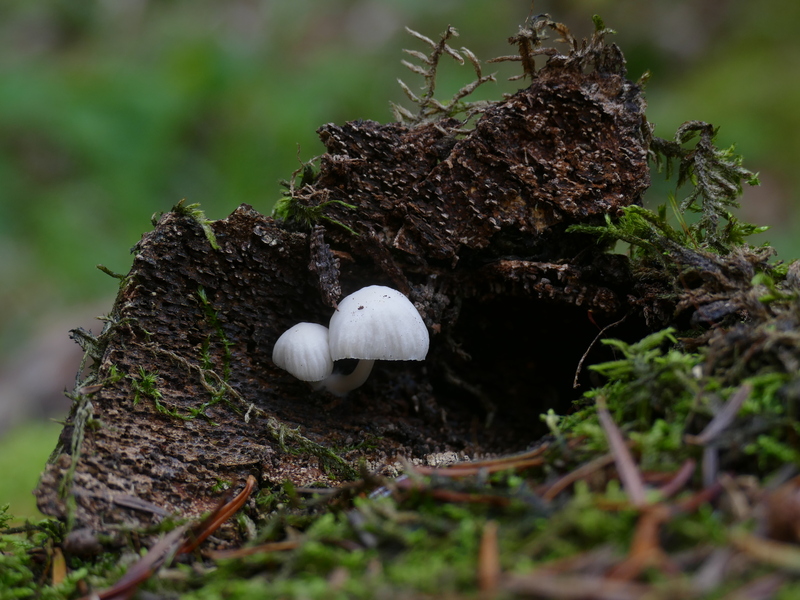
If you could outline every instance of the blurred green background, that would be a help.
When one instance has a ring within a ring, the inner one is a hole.
[[[129,250],[149,227],[152,213],[167,210],[182,198],[200,203],[209,218],[223,218],[245,201],[266,214],[280,194],[279,179],[288,177],[299,163],[323,151],[314,131],[323,123],[359,119],[392,120],[389,100],[408,103],[395,81],[400,76],[413,88],[422,82],[400,65],[402,47],[426,50],[402,30],[405,25],[434,38],[451,23],[462,33],[453,46],[467,46],[483,59],[511,53],[506,41],[531,10],[530,0],[192,0],[4,0],[0,6],[0,307],[0,504],[12,502],[12,512],[22,517],[36,515],[30,491],[61,427],[46,419],[64,417],[70,405],[60,392],[72,385],[80,354],[66,332],[77,325],[100,330],[94,317],[109,310],[118,283],[94,268],[99,262],[122,274],[130,268]],[[682,121],[699,118],[720,126],[720,145],[736,143],[749,168],[761,173],[762,186],[746,190],[741,217],[773,228],[766,236],[786,259],[800,254],[796,202],[800,172],[794,165],[800,155],[800,44],[795,28],[800,22],[800,2],[730,0],[536,0],[535,13],[547,12],[582,36],[592,32],[591,14],[600,13],[627,57],[631,80],[650,70],[648,115],[659,136],[670,137]],[[439,95],[445,98],[473,78],[471,68],[451,65],[440,72]],[[479,98],[495,98],[520,86],[505,81],[519,67],[505,63],[485,67],[498,73],[498,84],[481,87]],[[655,184],[648,201],[663,203],[668,186]]]

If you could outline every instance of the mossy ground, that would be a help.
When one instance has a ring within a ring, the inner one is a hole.
[[[528,454],[474,465],[475,469],[413,467],[399,480],[363,479],[336,489],[265,489],[250,501],[260,520],[239,517],[238,526],[250,540],[243,550],[182,556],[141,586],[150,592],[191,598],[248,597],[324,598],[472,597],[480,591],[502,598],[537,592],[546,597],[571,597],[567,592],[583,585],[613,581],[617,592],[659,598],[719,598],[768,580],[784,599],[800,590],[795,577],[800,570],[800,552],[794,544],[763,538],[771,523],[792,517],[795,499],[781,505],[771,501],[787,476],[786,465],[797,465],[796,421],[786,417],[785,388],[796,376],[760,372],[731,385],[701,374],[706,352],[682,351],[673,330],[664,330],[632,345],[616,342],[620,359],[591,367],[608,378],[608,383],[587,393],[569,416],[541,415],[553,432]],[[71,598],[111,586],[138,557],[134,535],[127,549],[86,560],[61,553],[62,524],[48,520],[3,534],[1,598]],[[713,484],[704,484],[701,469],[686,465],[705,465],[710,445],[686,443],[688,431],[697,431],[744,387],[749,395],[726,432],[736,439],[737,429],[759,418],[773,424],[736,451],[719,438],[716,448],[730,469],[718,472]],[[644,504],[635,504],[613,436],[624,436],[646,494]],[[604,404],[618,427],[616,431],[598,418]],[[547,592],[554,585],[561,585],[564,594]]]

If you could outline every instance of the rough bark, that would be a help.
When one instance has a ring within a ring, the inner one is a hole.
[[[210,226],[219,247],[215,250],[199,221],[181,209],[165,215],[136,247],[133,267],[122,285],[105,330],[97,340],[81,336],[96,361],[94,378],[77,390],[72,415],[36,492],[42,512],[99,531],[148,526],[168,512],[192,517],[216,504],[220,482],[237,484],[253,473],[265,489],[287,479],[299,486],[351,477],[360,462],[378,472],[392,472],[398,457],[421,461],[440,451],[471,455],[524,449],[541,434],[539,414],[573,399],[572,382],[579,360],[601,327],[631,313],[630,278],[624,257],[604,255],[588,237],[565,232],[574,223],[599,223],[640,199],[649,182],[647,160],[648,131],[640,89],[626,79],[621,55],[611,52],[591,70],[580,62],[552,59],[527,88],[488,108],[471,133],[458,135],[452,118],[411,127],[363,121],[323,126],[318,133],[328,149],[313,180],[292,192],[291,218],[278,222],[245,205]],[[433,338],[426,363],[378,363],[367,384],[340,400],[311,389],[270,363],[276,337],[299,321],[327,322],[339,297],[368,284],[387,284],[406,293],[419,309]]]

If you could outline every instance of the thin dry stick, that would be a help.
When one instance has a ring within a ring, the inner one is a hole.
[[[478,560],[478,586],[481,593],[489,597],[493,597],[497,591],[501,570],[499,555],[498,536],[498,526],[496,521],[488,521],[484,526],[480,544]]]
[[[696,462],[692,459],[687,459],[675,475],[665,484],[658,489],[663,499],[664,498],[668,498],[675,494],[684,487],[694,473],[696,466]]]
[[[549,448],[549,444],[543,444],[535,449],[524,453],[479,461],[469,462],[461,462],[443,467],[431,467],[420,465],[415,465],[408,468],[415,473],[425,475],[434,475],[448,477],[459,477],[475,475],[481,472],[488,473],[513,469],[519,469],[542,465],[545,461],[540,456]]]
[[[612,579],[623,580],[633,580],[649,567],[656,568],[661,571],[675,574],[679,572],[678,568],[670,559],[661,547],[659,541],[660,527],[672,517],[672,513],[669,507],[663,504],[655,504],[647,507],[641,512],[634,532],[628,557],[608,572],[607,576]]]
[[[767,565],[795,574],[800,573],[800,551],[795,544],[790,544],[761,538],[755,535],[742,531],[737,531],[730,535],[729,540],[735,548],[749,557]]]
[[[111,587],[99,593],[84,597],[82,600],[88,600],[96,598],[103,600],[123,600],[129,598],[133,595],[140,584],[154,574],[170,557],[176,553],[188,526],[184,525],[177,528],[167,534],[157,543],[152,547],[144,557],[130,567],[126,573]]]
[[[614,462],[615,459],[613,453],[608,453],[592,460],[584,464],[565,475],[551,485],[542,496],[544,500],[549,501],[553,499],[565,489],[574,483],[605,467]]]
[[[717,414],[713,418],[699,435],[686,435],[684,439],[687,443],[699,445],[706,445],[714,439],[732,423],[742,406],[749,396],[752,390],[752,384],[744,384],[736,391]]]
[[[247,479],[244,489],[234,498],[229,502],[222,505],[206,519],[199,524],[191,533],[191,537],[187,540],[181,548],[179,553],[187,553],[191,552],[199,546],[204,540],[221,526],[226,521],[241,508],[250,496],[256,485],[256,480],[254,476],[250,475]]]
[[[637,466],[620,431],[606,407],[604,398],[599,397],[597,404],[598,416],[612,452],[620,478],[628,494],[632,504],[637,507],[642,507],[646,505],[646,494],[644,484]]]
[[[524,575],[508,574],[503,579],[502,586],[503,590],[517,595],[532,596],[566,600],[576,600],[590,598],[597,600],[639,600],[653,593],[653,588],[649,585],[640,583],[608,579],[604,577],[578,574],[574,573],[563,575],[552,575],[543,568]]]
[[[604,327],[600,331],[585,351],[578,364],[573,383],[573,389],[577,389],[580,385],[578,379],[582,370],[583,364],[594,346],[608,330],[622,323],[630,313],[630,311],[619,320]]]
[[[241,508],[249,497],[256,485],[256,479],[250,474],[243,490],[232,501],[220,504],[214,512],[194,527],[194,531],[190,532],[188,524],[176,528],[165,536],[149,550],[147,554],[129,568],[127,572],[111,587],[99,593],[88,596],[82,599],[98,598],[102,600],[127,600],[136,592],[138,585],[149,578],[164,564],[170,561],[174,555],[191,552],[204,540],[220,527],[219,526]]]
[[[754,580],[749,582],[738,589],[723,597],[723,600],[769,600],[775,597],[775,595],[787,582],[788,576],[781,573],[772,573],[759,577]]]
[[[235,559],[258,554],[265,554],[275,552],[292,550],[297,548],[302,544],[302,540],[286,540],[286,541],[266,543],[254,546],[229,550],[210,551],[202,554],[213,560],[228,559]]]
[[[412,470],[416,473],[422,475],[436,475],[442,477],[463,477],[476,475],[480,473],[492,473],[509,470],[519,470],[525,468],[540,466],[546,463],[546,459],[539,457],[522,459],[513,462],[503,463],[497,463],[489,465],[470,465],[462,468],[444,467],[431,467],[415,465]]]

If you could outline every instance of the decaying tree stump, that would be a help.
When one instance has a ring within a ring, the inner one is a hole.
[[[631,312],[631,283],[625,257],[603,254],[590,237],[565,230],[574,223],[599,223],[639,200],[649,184],[647,153],[649,135],[640,88],[625,78],[624,60],[616,47],[598,45],[551,57],[527,88],[488,108],[468,134],[458,131],[462,123],[448,116],[410,126],[363,121],[323,126],[318,132],[327,149],[317,173],[291,192],[285,220],[278,221],[243,205],[224,220],[207,223],[188,206],[166,213],[136,247],[133,267],[123,282],[103,333],[97,339],[75,332],[95,362],[93,376],[76,390],[72,413],[36,492],[42,512],[100,532],[148,526],[167,513],[195,516],[216,504],[220,487],[236,486],[252,473],[267,489],[287,479],[300,486],[351,478],[362,461],[370,471],[394,472],[398,457],[427,461],[436,452],[468,455],[523,450],[541,434],[539,414],[576,398],[572,385],[578,362],[600,328]],[[341,400],[315,391],[270,363],[273,345],[282,332],[301,320],[327,324],[339,297],[371,283],[389,285],[407,294],[420,311],[431,334],[431,350],[425,363],[378,363],[368,383]]]

